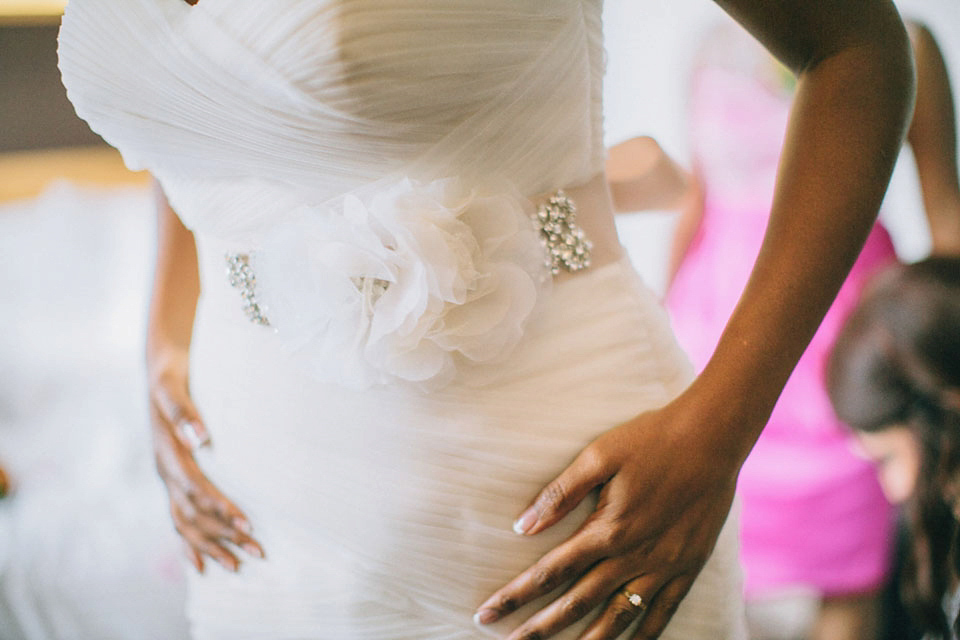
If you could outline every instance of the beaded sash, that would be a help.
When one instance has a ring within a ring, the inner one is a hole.
[[[532,219],[537,230],[544,253],[544,265],[552,276],[560,275],[561,271],[578,272],[591,266],[592,243],[576,223],[577,208],[575,202],[565,194],[563,190],[559,190],[539,207]],[[227,253],[225,257],[227,268],[227,277],[230,285],[238,290],[243,302],[242,311],[252,323],[270,327],[265,310],[258,300],[256,291],[257,281],[251,262],[251,253]],[[359,291],[369,292],[374,304],[389,288],[390,282],[384,279],[355,276],[352,281]]]
[[[590,267],[592,245],[577,223],[575,202],[560,190],[535,209],[530,201],[509,191],[467,189],[456,178],[420,183],[404,178],[365,201],[351,194],[334,210],[305,210],[267,236],[256,251],[226,254],[227,280],[240,293],[243,312],[252,323],[272,328],[291,351],[306,351],[320,375],[361,387],[400,379],[434,386],[451,380],[457,368],[501,359],[519,340],[542,291],[560,272],[577,272]]]

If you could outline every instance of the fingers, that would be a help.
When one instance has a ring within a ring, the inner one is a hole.
[[[198,476],[188,488],[188,496],[200,512],[210,514],[224,524],[247,536],[252,532],[252,528],[246,515],[204,476],[198,471]]]
[[[189,547],[196,559],[195,565],[201,573],[203,569],[202,555],[208,556],[216,561],[227,570],[234,572],[238,570],[240,565],[239,559],[235,555],[216,539],[205,535],[202,529],[197,526],[197,517],[188,518],[179,507],[174,506],[171,511],[175,527],[177,531]]]
[[[620,636],[632,625],[645,614],[650,605],[653,594],[657,593],[659,586],[658,582],[652,576],[644,576],[630,581],[624,586],[616,590],[608,599],[606,607],[581,636],[581,640],[611,640]]]
[[[620,571],[611,563],[600,563],[572,586],[551,604],[519,627],[509,636],[507,640],[519,640],[527,638],[546,638],[555,634],[581,619],[603,603],[622,580]]]
[[[182,544],[184,555],[194,568],[201,574],[204,572],[204,565],[203,556],[192,547],[185,539],[181,537]]]
[[[494,594],[478,608],[475,618],[479,624],[489,624],[511,613],[525,604],[562,586],[581,575],[602,557],[600,540],[594,540],[585,528],[544,556],[535,564]]]
[[[188,547],[187,558],[200,573],[204,570],[204,556],[210,557],[228,570],[236,572],[241,564],[234,550],[238,548],[257,558],[264,558],[264,552],[259,543],[251,537],[252,528],[245,514],[207,479],[194,458],[193,451],[198,447],[209,443],[209,436],[183,384],[159,384],[151,391],[151,414],[154,425],[156,462],[158,470],[167,487],[171,502],[171,511],[175,526]]]
[[[516,534],[533,535],[556,523],[579,504],[590,491],[607,481],[613,474],[610,464],[606,462],[593,446],[584,449],[574,462],[540,492],[531,505],[515,522],[513,527]]]
[[[158,385],[152,391],[151,398],[159,417],[174,436],[187,450],[193,451],[200,447],[210,444],[210,435],[185,387],[181,390],[178,385]]]
[[[177,459],[174,468],[170,468],[170,463],[161,463],[161,474],[166,481],[171,500],[177,503],[184,514],[188,517],[209,522],[206,534],[226,539],[241,546],[252,542],[259,550],[259,545],[251,538],[252,528],[246,515],[216,487],[209,481],[199,468],[193,458],[187,454]],[[262,548],[259,553],[252,551],[252,555],[262,557]]]
[[[607,604],[601,613],[580,636],[580,640],[614,640],[620,637],[639,621],[633,640],[653,640],[661,634],[674,614],[693,583],[693,578],[682,577],[674,579],[662,588],[655,576],[645,576],[629,581],[625,587],[619,587],[622,571],[611,563],[599,565],[554,602],[513,632],[506,640],[528,640],[548,638],[581,619],[606,600]]]
[[[190,549],[187,557],[199,572],[203,571],[203,556],[210,556],[229,571],[239,570],[240,563],[239,559],[228,544],[241,549],[252,556],[263,560],[265,555],[259,543],[249,535],[249,531],[243,531],[231,522],[224,521],[221,515],[214,511],[204,510],[198,505],[197,500],[181,493],[174,488],[171,492],[171,513],[176,529]]]
[[[178,440],[185,446],[192,451],[204,446],[210,446],[210,438],[209,433],[202,421],[198,418],[191,419],[183,418],[174,424],[174,433]]]
[[[649,608],[641,621],[638,629],[632,640],[654,640],[660,636],[694,582],[695,577],[680,576],[669,583],[659,592],[650,604]]]

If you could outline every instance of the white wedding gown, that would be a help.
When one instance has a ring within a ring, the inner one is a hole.
[[[599,0],[202,0],[192,8],[182,0],[71,0],[60,35],[63,80],[79,114],[122,152],[129,167],[151,169],[198,242],[202,290],[192,349],[191,389],[211,431],[215,448],[201,460],[212,479],[248,514],[269,559],[248,561],[237,576],[214,567],[191,580],[189,614],[196,639],[454,639],[504,636],[544,601],[487,628],[474,625],[471,615],[485,598],[571,533],[592,507],[587,503],[552,530],[531,538],[514,535],[510,524],[532,497],[598,434],[645,410],[663,405],[683,390],[693,376],[658,303],[624,259],[596,266],[551,284],[542,271],[543,253],[529,218],[533,196],[583,184],[603,170],[601,85],[604,63]],[[730,519],[708,564],[662,637],[677,640],[743,638],[735,517]],[[224,254],[249,262],[256,279],[228,280]],[[555,637],[577,638],[581,624]]]

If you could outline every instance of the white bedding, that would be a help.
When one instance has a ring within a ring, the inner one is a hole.
[[[188,637],[183,612],[184,578],[177,539],[165,511],[163,492],[150,456],[142,362],[142,339],[154,233],[149,192],[138,189],[93,191],[60,184],[34,200],[2,205],[0,212],[0,458],[14,480],[14,494],[0,502],[0,637],[4,640],[174,640]]]

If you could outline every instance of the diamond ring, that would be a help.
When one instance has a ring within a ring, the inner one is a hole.
[[[626,589],[622,589],[622,594],[627,598],[628,602],[632,605],[641,613],[647,610],[647,605],[641,596]]]

